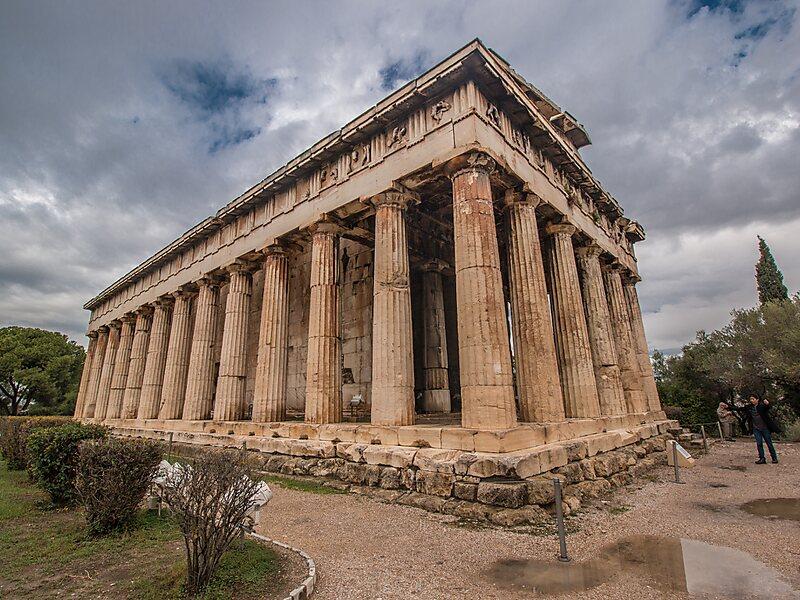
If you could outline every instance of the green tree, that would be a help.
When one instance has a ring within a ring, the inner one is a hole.
[[[31,414],[71,414],[74,409],[85,355],[83,348],[62,334],[41,329],[12,326],[0,329],[0,414],[6,415]]]
[[[756,265],[756,278],[759,297],[761,304],[788,299],[788,291],[783,281],[783,276],[777,265],[769,247],[764,240],[758,235],[758,240],[760,257]]]

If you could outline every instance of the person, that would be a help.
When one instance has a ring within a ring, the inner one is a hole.
[[[735,433],[736,417],[728,404],[724,402],[720,402],[716,412],[720,423],[724,438],[728,440],[733,440]]]
[[[765,464],[766,462],[763,445],[765,441],[771,457],[772,463],[779,463],[778,458],[771,437],[771,433],[779,431],[769,414],[769,403],[766,399],[761,400],[755,396],[750,396],[749,420],[752,425],[752,430],[756,441],[759,458],[755,464]]]

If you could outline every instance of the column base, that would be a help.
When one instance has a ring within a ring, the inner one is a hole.
[[[422,412],[427,413],[451,413],[451,399],[449,390],[445,389],[438,389],[436,390],[424,390],[422,395],[421,408]]]

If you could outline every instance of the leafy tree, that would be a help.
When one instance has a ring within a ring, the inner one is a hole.
[[[29,414],[72,414],[76,400],[85,354],[83,348],[62,334],[41,329],[12,326],[0,329],[0,414],[8,415]]]
[[[769,247],[764,240],[758,235],[760,258],[756,265],[756,278],[759,297],[761,304],[788,299],[788,291],[783,281],[783,276],[777,265]]]

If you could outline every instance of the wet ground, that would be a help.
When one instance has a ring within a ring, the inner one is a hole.
[[[567,540],[572,562],[564,564],[557,562],[558,543],[552,525],[518,532],[460,523],[449,517],[351,495],[324,496],[276,487],[261,529],[265,534],[308,551],[317,562],[319,578],[315,600],[480,598],[514,600],[543,597],[607,599],[674,598],[800,598],[800,523],[797,519],[797,498],[800,494],[800,444],[778,444],[781,464],[755,465],[755,444],[744,440],[713,446],[711,455],[699,458],[695,468],[682,470],[683,486],[671,483],[672,469],[663,467],[641,482],[622,489],[569,519]]]

